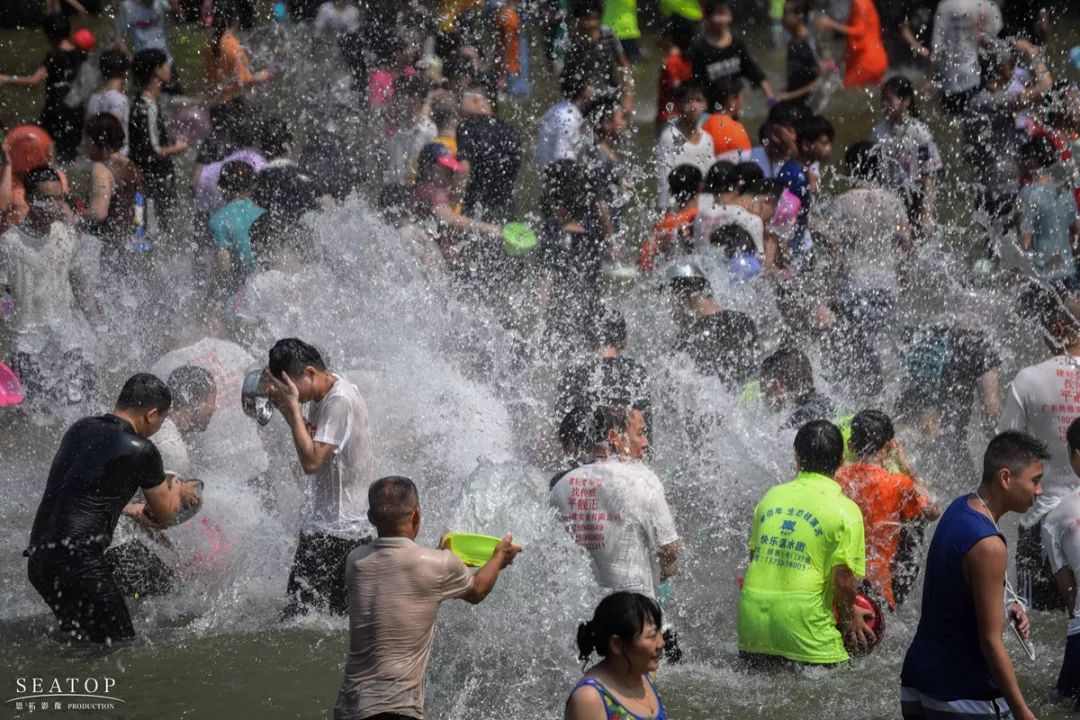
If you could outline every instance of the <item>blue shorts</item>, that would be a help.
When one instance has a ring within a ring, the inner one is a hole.
[[[939,700],[924,694],[913,688],[901,687],[901,709],[904,720],[1005,720],[1012,717],[1011,711],[1003,698],[998,698],[991,700]]]

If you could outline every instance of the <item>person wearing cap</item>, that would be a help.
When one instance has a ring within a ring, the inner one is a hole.
[[[419,220],[430,223],[433,236],[451,267],[459,263],[463,254],[465,244],[461,236],[468,233],[478,233],[495,237],[501,234],[501,228],[496,225],[464,216],[455,211],[458,201],[458,188],[461,184],[458,174],[468,170],[444,144],[432,142],[424,146],[418,156],[417,182],[413,192],[413,210]]]
[[[891,609],[896,609],[897,601],[893,591],[892,567],[900,544],[901,531],[904,526],[936,520],[941,512],[911,468],[903,449],[896,437],[891,419],[885,413],[875,410],[863,410],[853,417],[849,445],[856,458],[855,462],[844,465],[837,472],[835,478],[847,496],[856,502],[862,512],[867,542],[867,565],[866,580],[874,596],[885,600]]]
[[[795,436],[794,449],[798,473],[793,480],[772,487],[755,507],[749,544],[750,558],[738,604],[738,646],[740,655],[755,667],[791,663],[828,666],[848,661],[850,651],[862,650],[875,642],[874,634],[866,622],[866,614],[854,605],[858,579],[865,574],[864,522],[858,506],[844,495],[834,477],[843,460],[843,439],[840,429],[826,420],[814,420],[803,425]]]

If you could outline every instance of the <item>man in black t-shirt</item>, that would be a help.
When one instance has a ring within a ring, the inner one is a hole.
[[[572,75],[580,78],[586,84],[593,88],[594,94],[617,98],[628,113],[633,110],[633,78],[630,64],[617,37],[611,29],[601,25],[602,3],[597,0],[574,0],[570,7],[571,23],[563,65],[562,76]]]
[[[986,414],[995,421],[1000,414],[1000,400],[997,394],[997,368],[1001,362],[997,352],[981,331],[935,323],[908,329],[904,360],[905,368],[903,402],[910,409],[921,409],[924,413],[933,412],[943,434],[964,437],[967,432],[976,390],[980,391]]]
[[[773,98],[774,94],[762,69],[749,53],[744,43],[731,33],[733,15],[726,0],[706,0],[702,3],[704,14],[703,33],[692,42],[686,58],[692,67],[692,77],[705,88],[710,112],[723,112],[724,103],[732,85],[739,89],[744,79],[762,90],[767,99]]]
[[[104,557],[120,516],[138,488],[143,490],[146,504],[140,521],[158,526],[170,524],[184,502],[179,483],[165,474],[160,453],[148,438],[158,431],[171,405],[171,395],[166,385],[154,375],[139,373],[127,380],[111,414],[80,419],[65,433],[51,467],[42,500],[39,504],[27,550],[29,580],[53,611],[63,632],[94,642],[112,642],[134,638],[134,629],[122,594]]]
[[[594,314],[589,332],[593,355],[565,370],[559,386],[557,415],[561,418],[575,407],[584,407],[591,411],[617,401],[626,403],[643,412],[646,417],[646,433],[650,431],[651,421],[649,378],[647,371],[639,362],[623,354],[627,340],[626,321],[615,308],[605,308]]]
[[[482,85],[475,84],[466,88],[462,94],[461,106],[464,117],[459,123],[456,131],[458,160],[469,162],[470,168],[461,211],[466,216],[497,223],[511,220],[514,213],[513,192],[522,156],[521,137],[515,129],[494,114],[488,90]]]
[[[975,393],[979,391],[985,414],[989,420],[996,421],[1001,412],[997,371],[1000,361],[996,350],[980,330],[959,328],[941,322],[906,329],[907,341],[903,350],[904,366],[903,387],[897,409],[897,415],[901,422],[917,429],[924,438],[925,452],[932,466],[942,471],[960,475],[978,471],[969,452],[967,436]]]

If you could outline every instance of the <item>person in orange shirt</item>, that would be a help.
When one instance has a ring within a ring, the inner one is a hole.
[[[665,36],[670,38],[671,45],[660,72],[657,102],[656,131],[659,134],[669,121],[675,119],[678,115],[675,96],[677,88],[692,77],[693,68],[686,55],[698,29],[698,23],[672,23]]]
[[[844,87],[881,84],[888,69],[888,60],[882,38],[879,16],[872,0],[852,0],[846,24],[842,24],[823,14],[818,17],[816,24],[819,31],[834,31],[844,35],[846,40],[843,83]]]
[[[653,235],[643,242],[638,259],[638,266],[641,271],[648,273],[654,270],[657,263],[665,261],[680,251],[691,252],[693,244],[693,225],[698,213],[698,195],[701,189],[703,177],[701,170],[693,165],[683,164],[674,168],[667,177],[672,206],[655,226]]]
[[[240,11],[233,0],[219,1],[214,4],[213,30],[203,49],[203,60],[210,91],[211,112],[216,129],[228,118],[243,116],[242,98],[252,86],[270,81],[272,73],[266,69],[256,72],[251,71],[249,54],[241,44],[236,34],[240,26]]]
[[[893,590],[893,563],[896,557],[903,525],[936,520],[942,513],[913,472],[897,439],[891,419],[884,412],[863,409],[852,421],[849,445],[856,458],[855,462],[841,467],[835,478],[845,494],[857,504],[862,512],[866,531],[866,579],[872,594],[885,600],[892,610],[897,604]]]
[[[497,74],[499,90],[514,95],[523,96],[528,94],[528,82],[523,71],[522,62],[522,26],[517,0],[505,0],[495,13],[496,38],[498,53],[493,64],[494,69]]]
[[[723,111],[709,115],[700,128],[712,137],[715,157],[736,163],[749,159],[752,145],[747,131],[739,120],[743,102],[741,90],[736,82],[724,83],[722,89],[717,89],[717,84],[713,86],[715,92],[723,97],[722,104]]]

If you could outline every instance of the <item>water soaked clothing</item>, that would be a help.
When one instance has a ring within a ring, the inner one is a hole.
[[[558,510],[559,517],[577,543],[589,551],[597,583],[606,590],[638,592],[656,598],[661,579],[661,569],[658,554],[661,549],[679,540],[661,480],[645,465],[639,461],[611,458],[581,466],[566,474],[556,483],[549,496],[549,503]]]
[[[862,514],[857,505],[842,494],[840,485],[830,478],[816,473],[801,472],[791,481],[771,488],[755,508],[750,546],[752,556],[738,604],[738,646],[741,653],[777,656],[794,661],[813,664],[835,664],[849,659],[831,610],[833,605],[833,570],[838,566],[846,566],[856,577],[865,575],[865,546]]]
[[[150,440],[137,435],[130,423],[112,414],[80,419],[66,433],[55,456],[33,527],[27,554],[29,579],[60,621],[61,629],[95,642],[133,638],[134,632],[123,597],[104,556],[123,507],[129,502],[137,489],[154,489],[166,479],[160,455]]]
[[[892,472],[878,465],[855,462],[844,465],[835,475],[846,496],[857,502],[863,515],[867,549],[867,580],[877,593],[883,596],[891,609],[897,605],[892,589],[892,568],[899,546],[902,525],[918,520],[932,505],[932,500],[917,488],[913,478],[905,474]]]
[[[901,677],[902,688],[916,691],[924,698],[939,702],[962,701],[993,701],[1002,695],[991,677],[981,650],[973,595],[970,587],[963,580],[963,558],[978,542],[993,536],[1006,540],[991,520],[971,507],[966,494],[955,500],[941,517],[931,542],[926,563],[921,616],[917,630],[905,657]]]
[[[151,441],[138,435],[129,422],[112,414],[80,419],[65,433],[53,462],[33,526],[30,542],[30,552],[61,550],[72,553],[101,554],[111,541],[113,532],[122,510],[138,489],[153,489],[166,479],[160,454]]]
[[[473,575],[459,558],[447,551],[422,547],[405,537],[382,537],[352,552],[347,559],[347,579],[350,617],[350,643],[345,671],[333,714],[334,720],[369,720],[386,717],[423,718],[427,669],[434,640],[437,612],[443,601],[467,596],[473,584]]]
[[[315,608],[337,615],[345,615],[349,609],[346,591],[346,560],[350,552],[362,545],[370,543],[370,538],[360,540],[346,539],[327,534],[301,532],[287,586],[288,603],[283,612],[284,619],[304,614]]]
[[[595,688],[600,695],[604,705],[605,717],[611,720],[646,720],[642,716],[636,715],[629,710],[602,684],[593,677],[585,677],[575,686],[574,691],[586,686]],[[667,720],[666,712],[661,698],[652,681],[646,677],[658,706],[658,713],[648,720]]]

